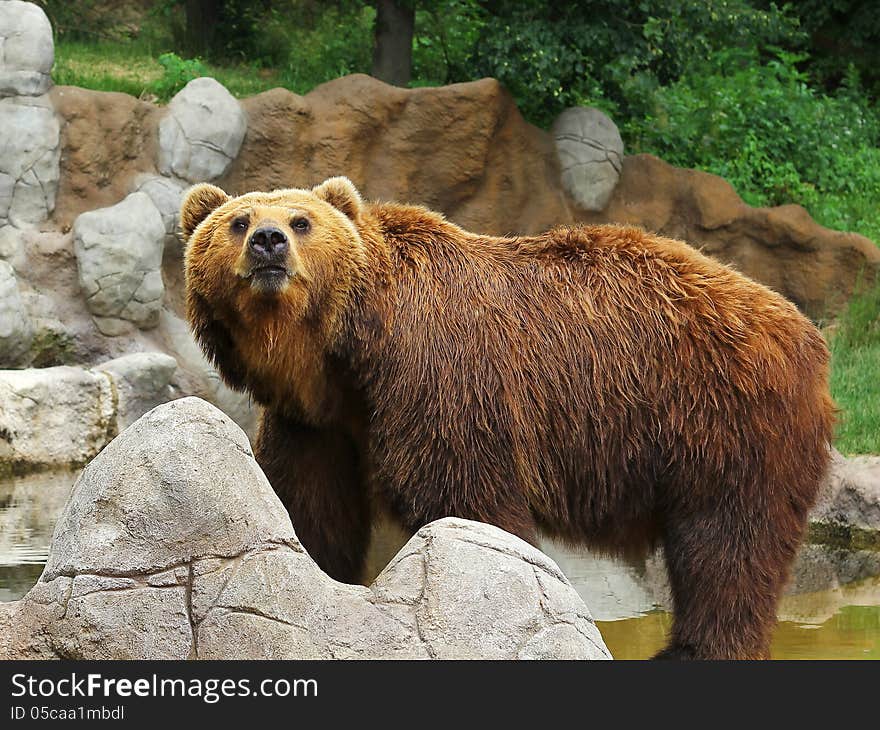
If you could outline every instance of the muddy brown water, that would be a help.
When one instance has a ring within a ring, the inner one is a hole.
[[[782,599],[772,649],[774,659],[880,659],[880,552],[851,550],[819,545],[805,545],[798,559],[787,595]],[[628,564],[547,542],[543,548],[558,564],[589,607],[613,655],[619,659],[647,658],[662,647],[671,625],[670,598],[660,556],[655,554],[640,564]],[[77,476],[75,472],[55,470],[0,482],[0,601],[16,600],[26,593],[41,575],[55,525]],[[390,532],[379,535],[372,556],[377,569],[396,551],[402,537]]]

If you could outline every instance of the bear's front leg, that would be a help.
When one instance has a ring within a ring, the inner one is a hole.
[[[356,450],[350,439],[341,432],[313,428],[290,420],[266,408],[263,414],[255,450],[256,458],[279,497],[289,512],[296,534],[309,554],[328,575],[341,582],[356,583],[362,579],[371,530],[371,515],[368,495],[361,481]]]

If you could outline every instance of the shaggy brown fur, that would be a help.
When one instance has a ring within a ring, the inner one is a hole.
[[[818,331],[785,299],[682,243],[623,226],[563,227],[532,238],[499,238],[470,234],[424,208],[391,204],[364,204],[349,181],[336,177],[315,189],[254,193],[233,199],[207,184],[193,189],[183,205],[189,316],[199,342],[231,386],[249,391],[265,408],[257,450],[260,463],[289,510],[301,541],[321,566],[339,580],[358,580],[374,508],[388,508],[410,530],[449,515],[492,523],[533,543],[538,532],[613,552],[644,551],[659,540],[664,547],[676,604],[671,643],[661,656],[746,658],[767,656],[776,605],[828,460],[833,408],[827,389],[828,351]],[[268,222],[284,229],[291,241],[283,284],[269,287],[254,272],[247,241],[255,227]],[[231,223],[245,216],[246,232],[234,232]],[[308,231],[291,227],[305,217]]]

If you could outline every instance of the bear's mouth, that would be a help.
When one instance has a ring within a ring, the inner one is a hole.
[[[250,269],[245,278],[249,280],[251,288],[257,292],[267,295],[276,295],[282,292],[286,288],[288,283],[294,272],[290,270],[285,266],[280,264],[261,264]]]
[[[291,276],[293,273],[284,266],[276,264],[268,264],[253,267],[249,273],[249,277],[266,276]]]

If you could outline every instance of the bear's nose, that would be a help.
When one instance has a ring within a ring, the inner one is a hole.
[[[288,239],[285,233],[276,227],[263,227],[254,231],[248,242],[249,248],[253,254],[262,258],[276,258],[285,255],[288,249]]]

